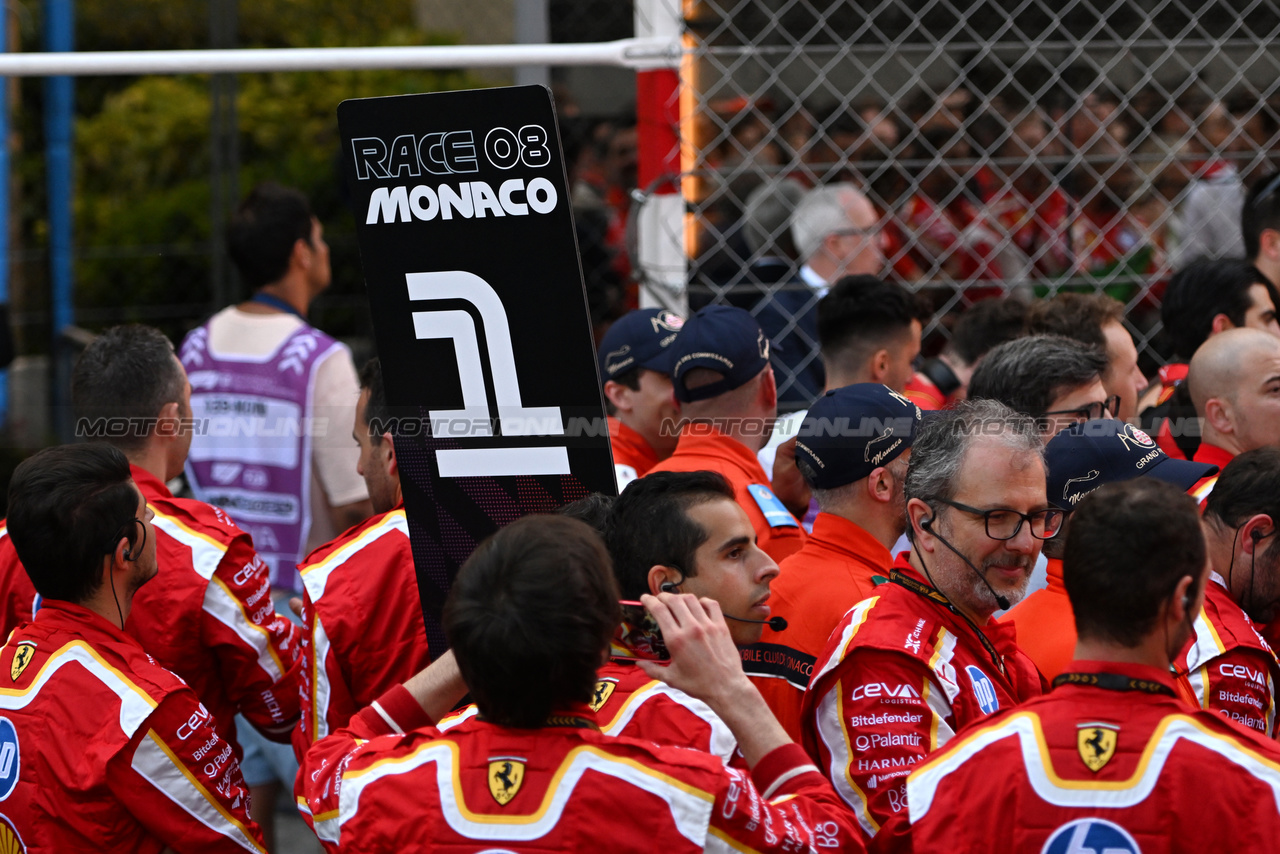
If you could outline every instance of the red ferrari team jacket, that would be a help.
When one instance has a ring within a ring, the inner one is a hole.
[[[725,763],[745,767],[734,736],[720,718],[704,703],[660,681],[651,679],[632,662],[611,660],[598,673],[591,707],[595,713],[600,731],[605,734],[649,740],[664,745],[691,748],[717,756]]]
[[[404,689],[398,687],[352,719],[350,726],[316,743],[306,755],[295,788],[301,810],[328,851],[379,852],[499,851],[504,852],[596,851],[678,854],[682,852],[731,852],[862,851],[862,845],[849,812],[799,747],[791,743],[765,756],[750,775],[704,753],[599,733],[589,706],[567,708],[537,729],[506,729],[473,716],[444,733],[426,724],[425,715]]]
[[[637,659],[654,657],[626,641],[633,636],[632,627],[625,623],[612,641],[611,658],[598,672],[592,699],[589,704],[601,734],[643,739],[667,746],[690,748],[717,756],[726,764],[745,769],[745,761],[737,747],[737,740],[727,726],[709,706],[678,689],[649,677],[635,663]],[[444,733],[476,715],[479,710],[472,704],[459,712],[448,716],[435,726]]]
[[[132,476],[154,514],[158,574],[137,591],[125,628],[155,660],[185,680],[211,713],[220,734],[234,743],[237,711],[272,741],[287,742],[298,720],[298,680],[301,663],[298,627],[274,611],[267,569],[254,550],[251,538],[218,508],[202,502],[174,497],[160,480],[142,469],[131,465]],[[0,590],[7,591],[5,613],[27,611],[24,623],[39,602],[6,530],[0,537]]]
[[[304,586],[304,623],[301,713],[301,724],[295,738],[295,750],[301,758],[310,744],[345,726],[352,716],[390,688],[403,682],[431,663],[420,601],[405,512],[401,504],[389,511],[369,518],[312,552],[299,568]]]
[[[1184,698],[1201,709],[1211,711],[1272,738],[1276,736],[1276,692],[1280,682],[1280,664],[1247,615],[1232,599],[1216,572],[1206,584],[1204,604],[1194,623],[1194,636],[1175,662],[1178,687]]]
[[[970,729],[918,767],[907,780],[909,815],[897,816],[876,841],[876,849],[900,851],[942,851],[966,854],[997,852],[1121,852],[1153,854],[1273,850],[1280,835],[1276,793],[1280,790],[1280,751],[1273,742],[1224,720],[1219,714],[1191,708],[1173,695],[1169,673],[1139,665],[1074,661],[1067,670],[1109,683],[1110,687],[1068,683],[1013,710],[1006,711]]]
[[[982,628],[990,650],[973,630],[907,563],[905,551],[895,564],[890,583],[879,586],[873,596],[855,605],[836,629],[814,668],[814,676],[803,701],[804,745],[854,812],[866,838],[874,837],[888,818],[906,808],[905,777],[928,755],[945,744],[964,726],[1043,693],[1042,681],[1032,662],[1017,648],[1013,624],[990,622]]]
[[[248,795],[233,748],[215,727],[211,714],[187,685],[143,651],[136,640],[91,611],[69,602],[46,600],[33,622],[16,630],[0,653],[0,848],[6,852],[139,852],[153,854],[167,848],[182,852],[263,851],[259,829],[248,817]]]

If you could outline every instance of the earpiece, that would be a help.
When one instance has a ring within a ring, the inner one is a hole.
[[[669,581],[661,584],[659,588],[661,592],[674,594],[678,592],[678,586],[674,583]]]
[[[922,530],[931,530],[932,520],[933,522],[933,517],[931,516],[921,520],[919,524]]]
[[[1255,543],[1264,537],[1261,531],[1255,528],[1255,529],[1251,531],[1250,536]]]
[[[131,546],[127,546],[123,551],[122,556],[124,560],[129,561],[135,560],[134,559]]]

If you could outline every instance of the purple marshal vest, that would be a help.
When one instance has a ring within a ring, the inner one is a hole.
[[[270,568],[271,583],[276,590],[302,591],[296,565],[301,561],[311,523],[312,411],[316,366],[340,343],[306,324],[285,339],[278,349],[264,357],[210,353],[208,323],[188,333],[180,353],[192,387],[191,403],[197,426],[185,469],[196,498],[219,507],[252,536],[256,550]]]

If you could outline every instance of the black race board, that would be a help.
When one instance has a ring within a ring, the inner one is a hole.
[[[427,632],[433,657],[447,649],[440,621],[445,596],[460,566],[484,537],[525,514],[551,511],[594,491],[616,494],[606,421],[560,143],[550,91],[541,85],[348,100],[338,107],[344,163],[387,396],[394,413],[391,424]]]

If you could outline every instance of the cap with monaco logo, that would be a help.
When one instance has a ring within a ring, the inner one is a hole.
[[[796,465],[810,488],[833,489],[868,477],[875,469],[886,465],[910,448],[922,419],[920,407],[880,383],[860,383],[833,390],[817,400],[807,413],[798,430],[795,453]]]
[[[1071,511],[1085,495],[1106,484],[1146,476],[1168,482],[1186,491],[1201,479],[1219,471],[1216,465],[1175,459],[1169,456],[1143,431],[1124,421],[1109,419],[1097,419],[1075,424],[1061,432],[1048,443],[1045,452],[1048,470],[1047,489],[1049,503]]]
[[[672,348],[672,378],[677,401],[688,402],[704,400],[741,387],[759,374],[769,365],[770,342],[753,316],[744,309],[721,305],[707,305],[688,320]],[[703,368],[721,374],[721,379],[692,389],[686,386],[688,373],[697,368]]]
[[[629,312],[611,326],[601,341],[598,357],[602,382],[606,382],[639,367],[670,375],[672,346],[685,322],[684,318],[666,309],[640,309]]]

